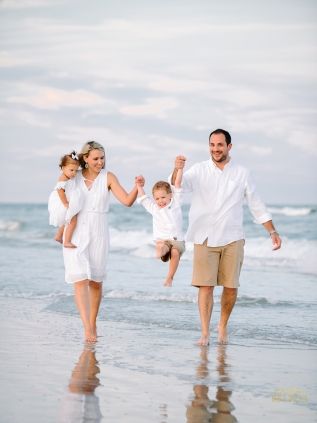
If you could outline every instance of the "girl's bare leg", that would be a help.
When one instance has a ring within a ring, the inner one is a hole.
[[[102,284],[101,282],[89,281],[89,289],[90,309],[90,313],[89,317],[90,325],[93,335],[95,338],[96,341],[97,339],[97,333],[96,322],[101,301],[102,297]]]
[[[172,248],[171,251],[171,257],[169,265],[169,269],[168,274],[164,283],[164,286],[172,286],[174,276],[178,267],[180,259],[180,255],[179,251],[175,248]]]
[[[54,238],[56,242],[63,243],[63,239],[64,225],[60,227],[59,227],[56,233]]]
[[[71,240],[72,240],[72,236],[77,224],[77,215],[76,215],[74,216],[73,216],[70,222],[66,226],[64,237],[64,244],[63,242],[64,247],[69,248],[76,248],[76,245],[73,244]]]
[[[96,342],[96,338],[91,327],[90,320],[90,305],[89,284],[89,280],[85,280],[74,283],[75,301],[83,324],[85,335],[85,340],[88,342]]]

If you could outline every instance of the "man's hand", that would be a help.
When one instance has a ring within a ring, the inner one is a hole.
[[[281,245],[282,241],[278,233],[276,232],[274,232],[270,234],[272,241],[272,248],[273,250],[277,250],[281,248]]]
[[[186,159],[186,157],[181,155],[180,155],[176,157],[175,162],[175,169],[183,169],[185,165]]]

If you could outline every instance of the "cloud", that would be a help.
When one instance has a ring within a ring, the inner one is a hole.
[[[6,102],[10,103],[25,104],[40,109],[57,110],[66,107],[80,108],[104,105],[106,102],[104,98],[94,93],[81,89],[70,91],[55,88],[47,86],[38,86],[25,84],[20,87],[20,91],[24,92],[24,94],[8,97]]]
[[[273,152],[272,147],[268,146],[269,147],[262,146],[252,145],[245,143],[240,143],[235,146],[235,148],[238,150],[242,151],[246,151],[250,152],[256,156],[263,157],[272,155]]]
[[[317,156],[317,136],[315,132],[311,132],[307,130],[308,128],[303,127],[302,130],[292,130],[288,136],[287,139],[288,143],[309,153]]]
[[[169,111],[177,108],[179,104],[175,98],[167,97],[157,97],[155,98],[150,98],[146,99],[144,103],[135,105],[130,105],[119,107],[119,112],[125,115],[141,117],[142,116],[152,116],[160,119],[164,119],[168,117],[168,113]]]
[[[41,116],[41,117],[34,113],[23,111],[17,111],[15,114],[16,118],[30,126],[32,126],[44,128],[48,128],[52,126],[52,122],[48,119]]]
[[[23,66],[28,64],[32,62],[30,58],[24,58],[18,57],[14,54],[6,51],[0,51],[0,68],[7,68]]]
[[[198,91],[200,92],[207,89],[208,85],[205,81],[197,79],[180,77],[175,76],[175,77],[163,75],[154,76],[154,81],[149,81],[148,86],[149,89],[156,91],[168,93],[194,93]]]
[[[2,0],[0,3],[0,7],[6,9],[26,9],[30,8],[49,7],[53,5],[54,4],[59,3],[63,0],[56,0],[52,1],[48,0],[22,0],[24,1],[18,0]]]

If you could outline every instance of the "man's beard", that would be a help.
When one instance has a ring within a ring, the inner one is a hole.
[[[213,162],[214,161],[218,163],[220,163],[226,160],[228,156],[228,155],[223,154],[217,159],[215,158],[213,154],[212,155]]]

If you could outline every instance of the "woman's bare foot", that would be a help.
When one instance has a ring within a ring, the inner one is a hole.
[[[219,344],[224,345],[228,343],[228,338],[227,327],[224,327],[218,326],[218,342]]]
[[[62,237],[56,236],[54,237],[55,241],[56,241],[62,244],[63,242],[63,241]]]
[[[173,278],[171,277],[167,277],[164,283],[164,286],[167,287],[171,287],[173,282]]]
[[[207,336],[200,336],[202,337],[198,340],[197,345],[202,346],[208,346],[209,344],[209,337]]]
[[[63,245],[65,248],[76,248],[78,247],[71,242],[67,242],[65,241]]]

